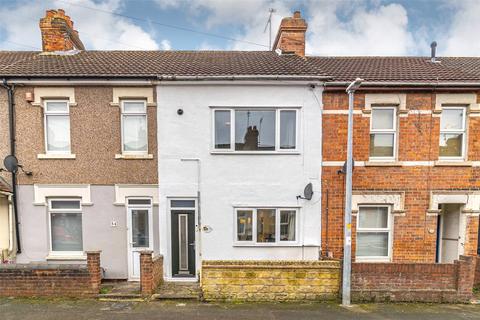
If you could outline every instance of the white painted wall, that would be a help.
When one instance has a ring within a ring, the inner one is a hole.
[[[159,191],[160,249],[165,257],[165,267],[168,277],[170,272],[170,223],[167,197],[195,197],[197,192],[197,163],[185,162],[181,158],[199,158],[201,162],[201,207],[202,225],[211,226],[211,233],[201,232],[197,237],[201,236],[201,248],[197,248],[197,254],[201,251],[202,259],[318,259],[321,236],[321,179],[321,102],[322,90],[319,84],[312,90],[308,84],[247,84],[232,84],[162,84],[157,87],[159,164]],[[210,106],[275,106],[300,107],[300,130],[301,154],[279,155],[269,155],[211,154],[212,136],[212,111]],[[290,247],[234,247],[234,205],[267,206],[299,206],[300,235],[298,245]],[[302,193],[307,182],[313,182],[315,195],[311,201],[297,200],[296,196]],[[183,115],[176,114],[179,107],[185,111]]]

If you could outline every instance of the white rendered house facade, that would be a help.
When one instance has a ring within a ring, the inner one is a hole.
[[[166,279],[196,279],[203,260],[316,260],[320,257],[321,235],[321,111],[322,83],[313,81],[164,81],[157,86],[158,153],[160,253],[164,255],[164,273]],[[311,200],[301,199],[305,186],[312,183],[313,195]]]

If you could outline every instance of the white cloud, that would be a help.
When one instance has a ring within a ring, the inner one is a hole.
[[[404,55],[415,53],[423,41],[414,41],[414,35],[408,30],[408,17],[406,9],[402,5],[396,4],[381,5],[373,3],[368,8],[364,3],[356,2],[352,3],[324,1],[312,1],[309,6],[309,13],[312,18],[309,21],[309,29],[307,45],[307,52],[311,54],[324,55]]]
[[[171,42],[169,40],[165,39],[161,41],[160,46],[161,50],[170,50],[172,49]]]
[[[139,26],[124,18],[103,12],[97,10],[114,11],[121,9],[124,0],[107,0],[100,2],[89,0],[72,1],[72,6],[65,1],[48,0],[48,1],[35,0],[27,2],[20,2],[13,5],[0,7],[0,15],[1,27],[5,36],[0,39],[0,48],[9,49],[30,49],[26,47],[16,46],[11,42],[19,43],[41,49],[41,37],[38,25],[39,19],[44,16],[47,9],[64,8],[66,12],[72,19],[83,43],[87,49],[96,50],[133,50],[137,49],[150,50],[159,49],[159,45],[149,33]],[[89,9],[94,7],[97,11]]]
[[[480,56],[480,42],[478,38],[478,30],[480,30],[480,1],[472,1],[465,0],[451,3],[450,2],[451,8],[455,12],[449,30],[439,42],[439,52],[441,55],[454,56]],[[444,42],[445,46],[441,46]]]

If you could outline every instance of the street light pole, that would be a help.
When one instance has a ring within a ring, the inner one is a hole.
[[[353,120],[354,98],[354,93],[360,86],[363,80],[358,78],[347,87],[346,91],[349,96],[348,125],[347,142],[346,180],[345,187],[345,205],[344,228],[344,241],[343,264],[342,298],[342,305],[349,306],[351,301],[351,241],[352,243],[351,234],[352,210],[352,185],[353,163]]]

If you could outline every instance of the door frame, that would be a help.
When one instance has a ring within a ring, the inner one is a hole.
[[[198,274],[201,262],[200,261],[201,254],[200,252],[199,243],[198,208],[198,198],[194,196],[166,196],[167,204],[167,222],[167,244],[167,258],[164,265],[166,272],[165,276],[168,281],[189,282],[197,282],[199,278],[198,279]],[[173,277],[172,259],[172,232],[171,228],[172,224],[172,210],[183,210],[194,211],[194,220],[195,230],[194,234],[195,240],[195,277],[187,277],[183,278],[179,277]],[[171,200],[191,200],[195,201],[195,207],[179,207],[171,208]]]
[[[140,276],[137,277],[133,276],[133,271],[132,246],[132,237],[131,230],[132,226],[131,215],[131,211],[137,209],[144,209],[148,210],[149,236],[149,247],[142,248],[142,250],[153,250],[154,245],[153,242],[153,199],[150,197],[135,197],[126,197],[126,201],[125,205],[126,209],[126,221],[127,243],[127,273],[129,281],[140,281]],[[150,200],[150,205],[140,205],[136,204],[132,205],[128,204],[130,199]]]
[[[457,250],[458,256],[463,255],[464,251],[464,245],[466,237],[466,218],[463,212],[465,205],[461,203],[455,204],[457,203],[442,203],[442,205],[454,204],[458,205],[458,231],[459,237],[457,246]],[[439,215],[440,217],[440,224],[438,230],[439,234],[437,235],[438,243],[438,263],[443,263],[443,239],[442,241],[443,235],[443,231],[445,216],[445,208],[442,209]]]

